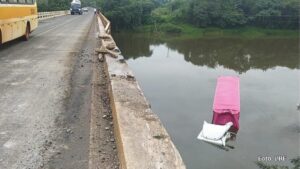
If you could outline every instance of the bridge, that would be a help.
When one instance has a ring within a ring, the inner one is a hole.
[[[39,13],[40,24],[38,28],[32,33],[29,41],[15,40],[0,46],[0,132],[0,168],[6,169],[25,168],[56,168],[89,169],[106,168],[139,169],[184,169],[185,166],[179,154],[170,137],[157,116],[151,109],[150,105],[144,96],[132,72],[122,57],[110,33],[110,22],[101,14],[95,17],[93,12],[72,16],[64,11],[45,13]]]

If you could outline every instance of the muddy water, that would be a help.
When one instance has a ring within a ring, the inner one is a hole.
[[[143,35],[131,34],[115,34],[114,37],[135,74],[146,96],[151,103],[153,110],[158,114],[180,152],[186,164],[188,169],[251,169],[260,168],[254,163],[261,159],[267,164],[289,165],[289,160],[299,155],[299,136],[300,132],[299,119],[299,112],[296,105],[300,103],[299,96],[299,43],[297,39],[224,39],[220,38],[158,41]],[[217,77],[223,75],[234,75],[240,77],[241,105],[240,130],[235,141],[230,144],[235,145],[235,149],[228,151],[221,150],[198,140],[196,138],[201,129],[204,120],[211,121],[212,117],[212,106]],[[284,156],[283,161],[275,161],[275,156]]]

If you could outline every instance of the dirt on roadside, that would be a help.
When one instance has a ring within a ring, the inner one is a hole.
[[[60,131],[57,138],[47,144],[49,150],[53,151],[49,161],[44,164],[41,168],[50,169],[118,169],[119,165],[113,127],[111,110],[108,89],[108,79],[106,75],[104,63],[99,61],[97,56],[94,51],[96,47],[100,45],[96,37],[97,31],[96,20],[91,26],[87,37],[84,41],[83,46],[79,53],[74,55],[73,68],[70,80],[70,89],[66,92],[65,105],[65,113],[55,121]]]
[[[112,112],[110,105],[110,100],[108,90],[109,92],[109,83],[108,78],[106,74],[105,67],[104,63],[99,61],[97,56],[95,59],[95,63],[93,67],[94,73],[93,77],[92,108],[91,114],[93,118],[91,120],[90,151],[90,169],[96,169],[100,168],[107,169],[119,169],[119,163],[117,153],[117,149],[115,140],[114,135],[114,130]]]

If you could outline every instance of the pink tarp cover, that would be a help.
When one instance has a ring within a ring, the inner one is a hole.
[[[214,115],[213,116],[213,123],[223,125],[230,121],[233,122],[233,126],[231,130],[232,131],[238,131],[239,127],[240,105],[240,95],[239,78],[237,77],[223,76],[218,78],[215,94],[213,108]]]

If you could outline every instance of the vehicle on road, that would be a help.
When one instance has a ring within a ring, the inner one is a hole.
[[[90,10],[86,7],[81,9],[84,11],[82,12],[88,12]]]
[[[74,0],[71,2],[71,6],[70,11],[71,15],[73,15],[77,14],[82,15],[83,13],[82,9],[81,8],[81,1],[79,0]]]
[[[37,28],[38,24],[38,14],[36,2],[35,0],[1,0],[0,3],[0,44],[22,37],[23,37],[24,40],[28,40],[29,38],[30,33]]]

